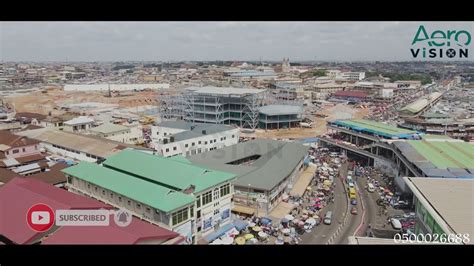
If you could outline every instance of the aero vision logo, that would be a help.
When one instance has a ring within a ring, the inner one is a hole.
[[[413,58],[447,58],[449,59],[454,58],[458,59],[463,58],[468,58],[468,46],[471,42],[471,34],[465,30],[456,31],[458,30],[448,30],[446,31],[436,30],[429,34],[423,25],[420,25],[412,41],[412,47],[410,50]]]

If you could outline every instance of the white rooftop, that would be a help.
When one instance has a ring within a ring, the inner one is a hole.
[[[92,123],[94,122],[94,120],[89,118],[86,116],[81,116],[74,118],[65,122],[64,123],[64,124],[69,125],[76,125]]]
[[[197,93],[206,94],[218,94],[222,95],[237,94],[243,95],[244,94],[255,94],[260,93],[265,91],[266,90],[256,89],[241,88],[227,87],[217,87],[209,86],[205,87],[190,87],[186,89]]]
[[[409,178],[404,179],[409,187],[414,187],[416,191],[412,190],[415,196],[425,198],[426,200],[437,213],[444,222],[456,233],[462,234],[469,233],[471,236],[474,235],[474,228],[473,224],[474,218],[474,202],[473,198],[474,192],[474,179],[446,178]]]

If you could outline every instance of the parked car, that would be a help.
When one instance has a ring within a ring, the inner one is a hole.
[[[390,221],[393,228],[393,229],[397,230],[401,230],[402,229],[402,225],[400,221],[397,219],[392,218]]]
[[[371,193],[375,191],[375,188],[373,184],[371,183],[369,183],[367,188],[368,192],[372,192]]]
[[[356,215],[358,214],[358,212],[356,207],[352,207],[351,210],[351,214]]]
[[[357,199],[351,199],[351,204],[353,205],[357,205]]]

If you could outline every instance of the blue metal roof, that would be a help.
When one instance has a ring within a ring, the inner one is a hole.
[[[232,228],[236,226],[232,223],[225,225],[221,227],[216,231],[212,233],[205,237],[206,241],[211,242],[222,236],[228,231],[232,229]]]

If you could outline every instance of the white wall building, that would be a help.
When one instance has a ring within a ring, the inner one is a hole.
[[[240,129],[225,125],[217,124],[190,123],[182,121],[166,121],[151,127],[151,136],[155,150],[161,155],[167,157],[178,155],[187,156],[205,152],[211,150],[217,149],[236,144],[238,143],[240,135]]]
[[[127,91],[151,89],[168,89],[171,85],[168,83],[158,83],[154,84],[68,84],[64,85],[64,91],[108,91],[110,87],[110,91]]]
[[[66,121],[63,123],[64,127],[63,131],[74,132],[81,132],[89,130],[94,122],[94,120],[86,116],[79,116],[79,117]]]
[[[359,81],[365,79],[365,72],[341,72],[336,75],[336,79],[348,80],[352,80]]]
[[[133,144],[143,139],[143,132],[140,125],[128,126],[109,123],[105,123],[97,127],[89,128],[89,133],[96,136],[124,143]]]

